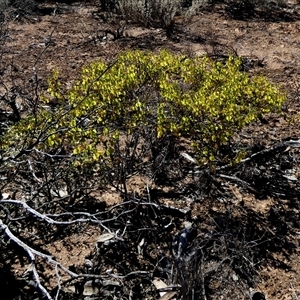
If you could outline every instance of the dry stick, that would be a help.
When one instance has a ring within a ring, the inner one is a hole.
[[[289,147],[295,148],[299,148],[300,146],[300,139],[298,140],[290,140],[280,144],[263,150],[253,154],[249,157],[242,160],[241,159],[241,163],[249,162],[250,161],[256,157],[259,156],[267,154],[271,152],[280,151],[284,150]]]
[[[0,226],[4,231],[7,236],[18,245],[24,249],[30,256],[30,257],[34,262],[34,255],[36,255],[44,259],[49,261],[52,264],[56,266],[65,272],[72,277],[76,278],[80,276],[79,275],[69,270],[62,265],[58,262],[53,259],[52,256],[45,254],[34,249],[29,246],[23,242],[11,232],[7,225],[3,223],[1,219],[0,220]]]
[[[41,291],[47,298],[47,299],[51,300],[52,298],[44,286],[41,284],[38,273],[37,272],[35,262],[35,257],[29,250],[25,249],[29,255],[32,261],[32,270],[37,286]]]
[[[271,152],[286,150],[287,147],[299,148],[300,146],[300,140],[292,140],[279,144],[267,149],[265,149],[259,152],[255,153],[249,157],[242,160],[241,161],[240,163],[245,163],[250,161],[258,156],[266,155],[267,154]],[[241,184],[249,190],[255,194],[259,194],[260,193],[250,186],[250,184],[242,180],[235,176],[230,176],[222,174],[218,174],[219,177],[230,180],[235,181]],[[218,170],[229,167],[227,166],[229,165],[216,169]]]
[[[0,226],[4,231],[7,236],[27,252],[31,260],[33,274],[36,282],[37,286],[40,290],[47,298],[47,299],[52,300],[52,298],[43,285],[40,283],[39,276],[36,269],[35,264],[35,256],[34,254],[41,256],[44,258],[47,256],[33,249],[24,243],[18,238],[14,235],[12,233],[9,229],[7,225],[3,223],[1,219],[0,220]]]
[[[94,221],[96,220],[84,219],[78,219],[70,221],[57,221],[45,215],[40,213],[34,209],[24,202],[23,201],[15,200],[2,200],[4,199],[0,200],[0,203],[6,203],[18,205],[23,206],[24,209],[37,217],[45,221],[49,224],[60,225],[69,225],[81,222]],[[101,223],[101,221],[97,222],[100,223]]]
[[[29,159],[27,160],[29,167],[29,168],[32,174],[34,179],[38,182],[41,183],[42,181],[38,178],[37,177],[34,170],[30,160]]]
[[[9,200],[1,199],[0,202],[1,203],[17,204],[18,205],[23,206],[24,209],[37,217],[45,221],[49,224],[58,225],[69,225],[78,223],[82,223],[89,222],[98,224],[104,228],[107,232],[112,233],[112,231],[106,226],[103,223],[115,220],[122,215],[131,212],[135,210],[135,208],[121,213],[117,216],[113,218],[107,219],[102,221],[95,218],[95,216],[88,213],[81,213],[89,217],[85,219],[81,218],[69,221],[57,221],[53,219],[46,215],[40,213],[31,207],[26,203],[22,201],[18,200],[14,200],[8,199]],[[116,239],[124,241],[123,240],[123,239],[117,236],[115,236]],[[61,215],[55,215],[58,217]],[[72,213],[69,214],[72,215]]]
[[[33,67],[35,75],[36,77],[36,72],[35,68],[37,64],[41,57],[47,49],[51,44],[52,42],[52,38],[53,34],[56,29],[57,26],[55,26],[51,32],[48,39],[47,40],[46,42],[45,40],[45,46],[38,56],[37,57],[34,63],[34,67]],[[37,80],[37,77],[36,78]]]
[[[84,274],[78,274],[71,271],[55,260],[51,256],[38,251],[32,248],[23,242],[11,232],[7,225],[3,223],[0,218],[0,226],[8,237],[27,252],[32,262],[32,268],[36,283],[38,287],[44,294],[48,300],[52,300],[52,298],[45,288],[44,288],[40,282],[38,274],[35,267],[35,255],[40,257],[46,260],[50,263],[55,266],[57,275],[58,273],[58,268],[68,274],[72,279],[83,278],[102,279],[108,277],[104,275]],[[134,271],[129,273],[125,275],[118,275],[114,274],[112,270],[107,270],[106,273],[109,276],[118,279],[124,279],[132,275],[149,275],[149,272],[145,271]],[[57,299],[58,294],[55,298]],[[60,288],[60,283],[59,286]]]
[[[253,154],[249,157],[242,160],[241,161],[240,163],[245,163],[250,161],[259,156],[262,156],[268,154],[272,152],[285,150],[285,149],[289,147],[298,148],[300,147],[300,139],[298,140],[293,140],[287,141],[278,145],[268,148]],[[228,165],[224,166],[216,169],[218,170],[222,170],[232,165]]]
[[[58,214],[47,214],[46,216],[54,218],[59,218],[65,216],[70,216],[72,217],[76,215],[81,215],[87,217],[91,219],[77,219],[78,222],[89,221],[100,224],[103,227],[109,232],[110,232],[110,230],[106,228],[103,224],[117,219],[118,218],[123,215],[131,212],[136,210],[136,208],[120,213],[118,216],[100,221],[100,220],[96,219],[96,216],[103,214],[103,212],[98,212],[94,214],[92,214],[85,212],[66,212]],[[187,215],[190,211],[190,209],[183,209],[163,204],[159,204],[148,202],[143,202],[140,200],[136,201],[132,200],[131,200],[118,204],[108,209],[105,213],[109,212],[118,207],[133,203],[133,204],[140,205],[149,206],[157,208],[158,210],[163,209],[168,210],[172,212],[177,212],[182,215]],[[63,223],[62,222],[57,225],[62,225]],[[3,199],[3,202],[8,201]],[[23,205],[24,202],[21,202],[21,205]],[[75,220],[74,219],[73,223],[77,221]],[[13,200],[8,200],[9,201],[15,201]],[[68,225],[67,223],[64,224]]]
[[[204,254],[202,248],[201,251],[201,263],[200,270],[201,282],[202,292],[202,296],[203,300],[207,300],[205,286],[205,280],[204,263]]]
[[[136,208],[123,212],[116,216],[105,220],[99,220],[96,216],[100,213],[92,214],[85,212],[75,212],[71,213],[69,212],[58,214],[43,214],[31,207],[26,203],[22,201],[18,200],[6,199],[1,199],[0,203],[5,204],[5,203],[9,204],[18,205],[22,206],[24,209],[33,215],[41,219],[49,224],[58,225],[70,225],[78,223],[84,223],[89,222],[98,224],[104,228],[108,233],[113,233],[108,227],[103,224],[115,220],[121,216],[129,213],[135,211]],[[158,209],[162,208],[167,209],[172,211],[176,211],[184,215],[188,214],[190,210],[177,208],[172,206],[163,205],[163,204],[159,205],[154,203],[150,203],[138,201],[139,202],[133,201],[127,201],[126,203],[115,205],[113,208],[130,203],[134,203],[138,205],[148,205],[156,207]],[[68,216],[73,217],[78,214],[87,218],[78,218],[74,220],[66,221],[58,221],[52,218],[58,218],[64,216]],[[123,241],[122,237],[115,236],[116,239]]]
[[[117,219],[121,216],[125,214],[129,213],[135,210],[135,208],[125,211],[114,217],[109,219],[100,220],[95,217],[100,213],[92,214],[85,212],[78,212],[70,213],[70,212],[58,214],[48,215],[43,214],[31,207],[26,203],[22,201],[18,200],[6,199],[0,199],[0,203],[5,204],[10,204],[19,205],[23,207],[27,211],[33,215],[41,219],[49,224],[58,225],[70,225],[78,223],[82,223],[89,222],[99,224],[106,230],[110,233],[113,232],[103,224]],[[78,218],[74,220],[68,221],[57,221],[52,218],[58,218],[64,216],[68,216],[73,217],[76,215],[80,215],[88,217],[86,218]],[[132,201],[125,202],[122,204],[118,204],[112,207],[110,210],[119,206],[126,205],[124,204],[131,203],[147,205],[148,204],[153,206],[158,207],[158,205],[153,203],[144,203]],[[115,236],[115,238],[119,240],[124,241],[121,237]]]
[[[257,157],[262,156],[268,154],[272,152],[286,150],[286,148],[290,147],[295,148],[300,148],[300,139],[298,140],[290,140],[274,146],[255,153],[251,155],[251,156],[240,161],[240,164],[248,162],[256,158]],[[231,164],[227,164],[227,165],[216,168],[216,171],[220,171],[232,167],[232,165]],[[190,173],[197,174],[203,173],[206,171],[204,170],[198,170],[196,171],[190,171]]]
[[[57,290],[55,298],[55,300],[58,300],[59,295],[61,288],[61,278],[59,274],[57,265],[56,264],[55,269],[56,275],[58,279],[57,282]]]
[[[217,174],[218,177],[234,181],[241,184],[242,185],[254,194],[257,195],[260,193],[252,187],[251,186],[250,184],[245,181],[244,181],[239,178],[235,176],[230,176],[222,174]]]

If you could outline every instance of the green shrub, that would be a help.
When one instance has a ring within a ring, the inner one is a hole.
[[[43,96],[44,105],[40,106],[38,112],[23,119],[9,130],[1,141],[2,148],[17,153],[35,148],[47,152],[60,148],[74,155],[77,164],[88,163],[105,159],[110,160],[117,144],[121,143],[121,136],[136,134],[144,128],[156,133],[156,139],[185,139],[193,146],[200,164],[215,161],[219,147],[230,139],[233,134],[265,113],[279,110],[285,99],[284,95],[264,77],[259,76],[251,77],[240,71],[240,58],[231,57],[224,63],[214,61],[206,57],[200,58],[174,55],[164,50],[157,54],[139,51],[129,51],[119,55],[114,63],[108,64],[101,61],[94,62],[83,68],[80,79],[67,91],[63,89],[56,71],[49,81],[48,95]],[[46,106],[54,99],[58,104],[55,110]],[[147,134],[142,142],[147,145]]]

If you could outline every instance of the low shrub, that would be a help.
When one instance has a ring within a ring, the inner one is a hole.
[[[156,141],[166,139],[175,141],[182,139],[189,142],[194,148],[199,164],[212,163],[216,160],[220,146],[228,142],[231,137],[249,123],[257,119],[263,114],[279,110],[285,99],[284,95],[264,77],[260,76],[249,77],[245,72],[240,71],[240,59],[232,56],[224,63],[214,61],[207,57],[188,57],[184,55],[174,55],[164,50],[157,54],[139,51],[128,51],[119,55],[114,63],[108,64],[101,61],[94,62],[83,68],[80,79],[69,89],[65,91],[58,77],[58,72],[54,72],[53,77],[49,79],[48,95],[41,97],[43,102],[35,114],[28,116],[9,129],[1,140],[2,150],[19,153],[35,148],[48,153],[62,149],[68,153],[73,153],[77,164],[89,163],[105,159],[111,162],[116,146],[126,142],[123,137],[147,132],[140,141],[142,147],[151,141],[149,132],[154,132]],[[55,98],[56,108],[51,108],[51,102]]]
[[[195,0],[191,1],[173,0],[115,0],[113,1],[100,1],[101,10],[103,11],[116,13],[120,15],[125,19],[149,27],[159,27],[167,29],[167,33],[171,32],[174,25],[176,15],[182,15],[188,17],[195,15],[202,6],[207,3],[207,0]]]
[[[155,0],[149,1],[145,0],[141,1],[131,0],[120,0],[118,5],[120,9],[121,14],[127,19],[131,19],[135,22],[142,23],[147,26],[157,26],[165,28],[169,27],[173,23],[175,15],[178,13],[181,8],[181,0],[167,0],[159,1]]]

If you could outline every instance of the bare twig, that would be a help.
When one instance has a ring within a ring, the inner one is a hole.
[[[22,241],[12,233],[6,224],[0,219],[0,227],[8,237],[20,247],[27,252],[29,256],[32,263],[32,269],[35,280],[37,286],[40,290],[47,298],[47,299],[52,300],[52,298],[48,292],[45,288],[40,282],[39,277],[35,265],[35,255],[47,261],[51,264],[55,266],[55,270],[58,278],[58,294],[60,287],[60,278],[58,274],[58,269],[60,269],[70,276],[71,280],[81,278],[97,279],[101,279],[109,277],[112,277],[118,279],[125,279],[129,276],[136,275],[149,275],[149,272],[143,271],[134,271],[129,273],[125,275],[120,275],[114,274],[112,270],[108,270],[106,271],[107,277],[105,275],[85,274],[78,274],[71,271],[58,262],[50,255],[45,254],[32,248]],[[58,295],[57,293],[55,299],[58,299]],[[67,280],[65,283],[69,282],[70,280]]]
[[[232,176],[221,174],[216,175],[222,178],[230,180],[236,182],[240,184],[246,188],[253,193],[257,195],[260,193],[252,187],[251,186],[250,184],[245,181],[244,181],[239,178],[235,176]]]
[[[40,290],[47,298],[47,299],[51,300],[52,298],[50,295],[41,283],[40,284],[39,276],[36,270],[35,263],[35,255],[48,259],[51,262],[55,262],[55,265],[60,264],[56,262],[49,256],[37,251],[24,243],[10,231],[7,225],[3,223],[1,219],[0,220],[0,226],[4,231],[7,236],[19,246],[25,250],[28,254],[30,258],[32,266],[32,269],[35,280],[37,286]],[[64,269],[68,271],[67,269],[63,267]]]
[[[286,141],[277,145],[275,145],[271,147],[255,153],[253,154],[249,157],[241,160],[239,163],[240,164],[246,163],[251,161],[258,157],[263,156],[264,156],[273,152],[278,152],[285,151],[288,147],[295,148],[299,148],[300,146],[300,139],[298,140],[292,140]],[[215,168],[216,171],[220,171],[228,169],[232,167],[232,164],[228,164],[223,166]],[[202,174],[208,171],[207,170],[207,169],[203,170],[190,171],[190,173],[197,174]]]
[[[202,295],[203,300],[207,300],[206,294],[205,290],[206,292],[205,285],[205,274],[206,276],[204,269],[204,254],[202,248],[201,250],[201,262],[200,269],[201,275],[200,273],[201,279]]]
[[[57,285],[57,290],[55,298],[55,300],[56,300],[60,299],[58,298],[61,288],[61,279],[58,271],[58,267],[56,265],[55,268],[55,272],[58,279],[57,280],[58,284]]]

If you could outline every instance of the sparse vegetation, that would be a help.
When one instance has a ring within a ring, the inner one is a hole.
[[[119,13],[126,21],[132,21],[147,27],[160,27],[166,29],[168,36],[172,34],[175,21],[175,16],[178,15],[189,18],[197,13],[201,7],[208,3],[206,0],[197,0],[191,1],[173,0],[175,1],[167,0],[149,0],[151,1],[143,0],[119,0],[109,2],[103,1],[101,5],[102,10],[112,13]]]
[[[299,22],[265,22],[261,17],[267,8],[263,4],[277,6],[270,16],[277,19],[298,16],[286,7],[266,1],[242,1],[253,5],[253,15],[243,15],[238,22],[228,9],[234,5],[233,1],[208,1],[211,5],[189,24],[187,16],[194,15],[204,1],[104,1],[100,1],[55,2],[29,1],[9,1],[13,6],[1,15],[0,42],[0,289],[7,292],[6,300],[45,299],[154,299],[203,300],[267,298],[271,300],[299,295],[299,199],[300,149],[299,130],[296,120],[299,116],[298,32]],[[103,10],[110,12],[112,24],[103,19]],[[119,18],[124,18],[121,29],[117,29]],[[258,51],[263,43],[271,48]],[[243,57],[238,56],[242,48]]]
[[[157,0],[149,1],[139,1],[133,0],[129,1],[121,0],[118,5],[120,12],[126,19],[131,20],[135,22],[142,23],[146,26],[157,26],[161,27],[166,28],[170,27],[174,21],[175,15],[179,13],[181,9],[182,0],[168,1],[170,0],[156,1]]]

